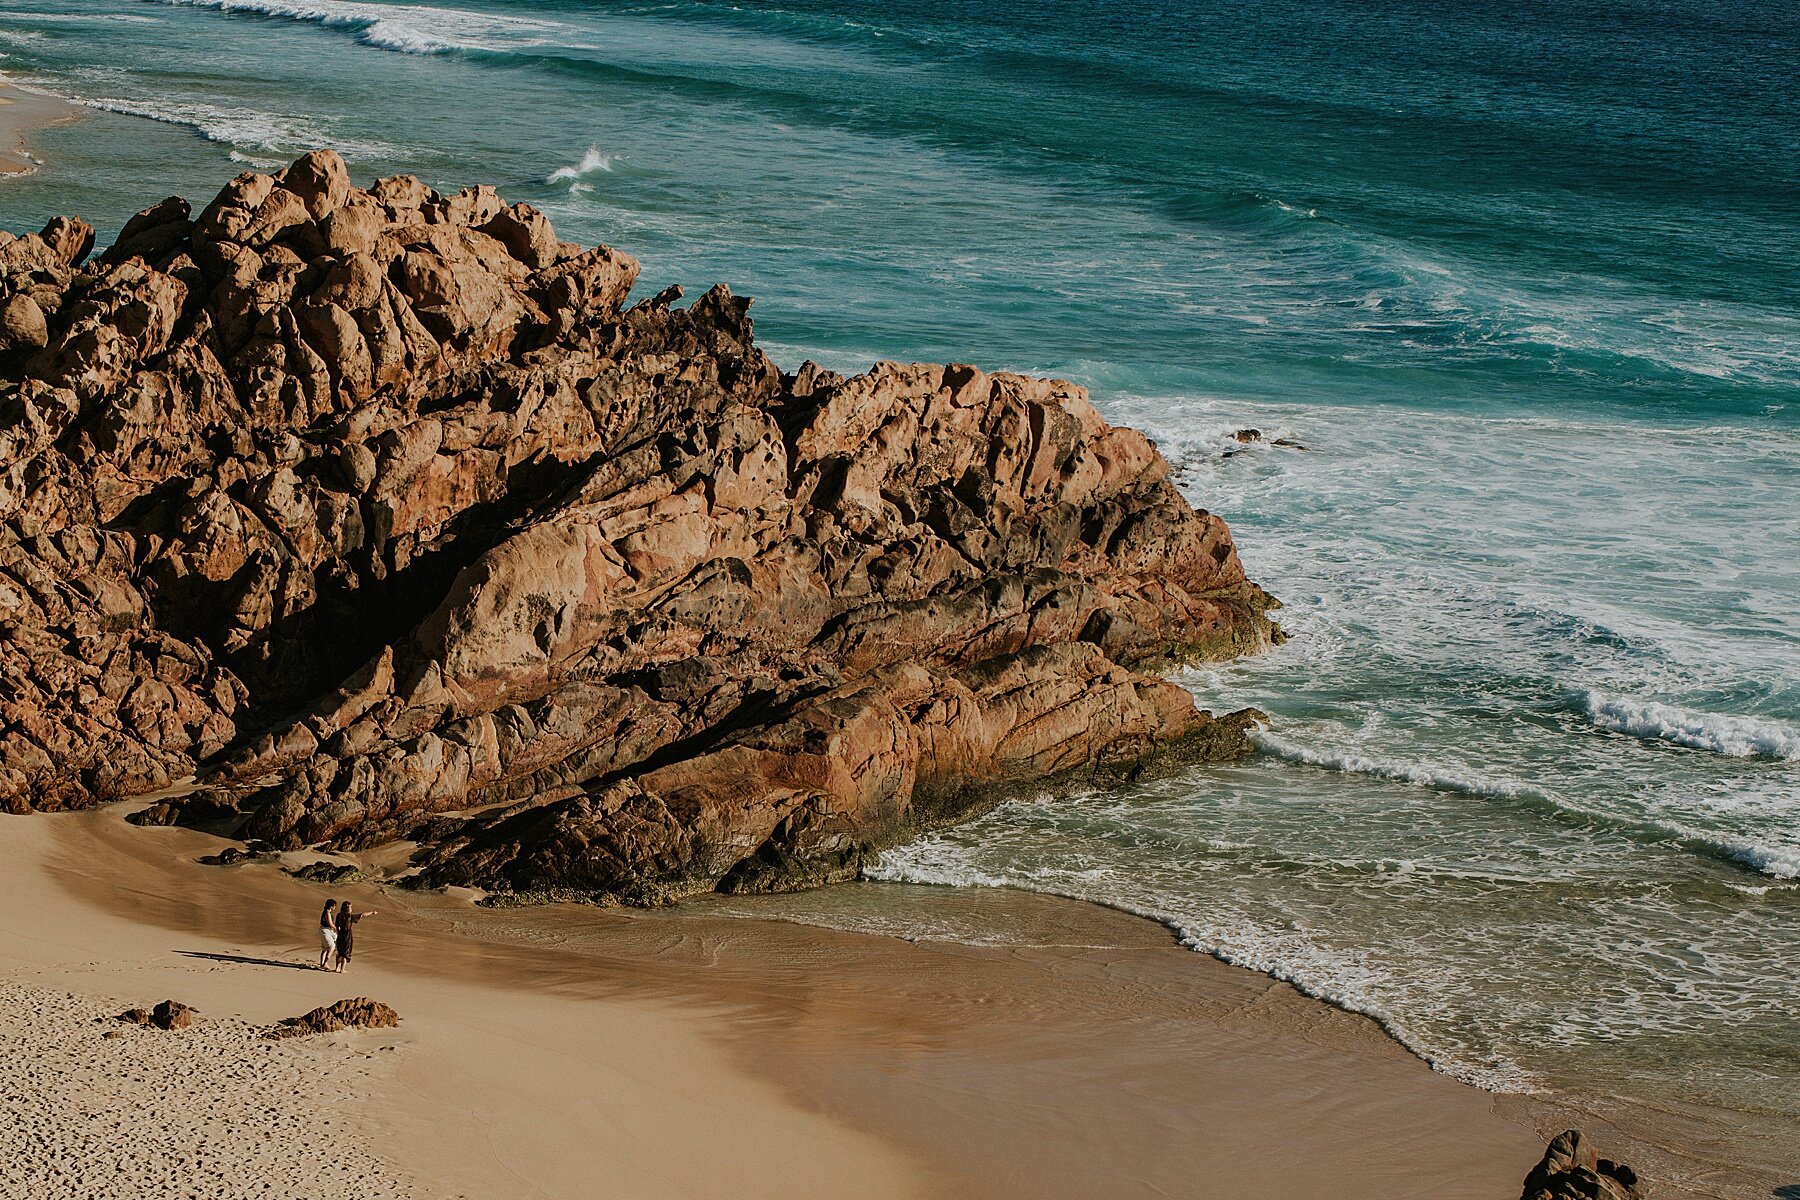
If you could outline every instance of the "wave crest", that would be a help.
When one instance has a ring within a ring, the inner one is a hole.
[[[351,158],[394,157],[397,148],[380,143],[358,141],[327,134],[294,119],[242,107],[228,108],[199,101],[152,97],[129,98],[69,96],[69,101],[92,109],[141,118],[189,129],[206,141],[250,151],[265,151],[265,155],[233,153],[233,160],[263,169],[281,166],[297,153],[329,145]]]
[[[1036,872],[995,874],[975,866],[949,842],[930,837],[883,853],[878,862],[865,867],[865,876],[873,880],[931,886],[1008,888],[1071,899],[1150,920],[1167,927],[1186,948],[1290,984],[1302,993],[1344,1011],[1370,1017],[1396,1041],[1437,1071],[1492,1092],[1530,1093],[1538,1090],[1528,1074],[1514,1064],[1484,1055],[1459,1053],[1413,1029],[1395,1013],[1386,993],[1391,980],[1359,955],[1333,950],[1292,931],[1280,931],[1250,923],[1221,927],[1179,916],[1158,903],[1134,902]]]
[[[349,0],[152,0],[168,6],[210,9],[229,14],[241,13],[349,30],[358,42],[373,48],[416,55],[431,55],[467,50],[492,50],[502,48],[494,39],[515,39],[525,35],[528,45],[544,32],[564,28],[556,22],[421,5],[360,3]]]
[[[1323,751],[1304,746],[1263,730],[1257,730],[1250,733],[1251,741],[1260,749],[1287,761],[1419,786],[1460,792],[1470,795],[1503,799],[1550,799],[1543,792],[1508,779],[1490,777],[1456,769],[1385,759],[1344,751]]]
[[[1772,720],[1683,709],[1663,703],[1590,692],[1586,693],[1584,706],[1587,719],[1598,728],[1651,741],[1660,741],[1737,758],[1769,758],[1800,762],[1800,730]]]

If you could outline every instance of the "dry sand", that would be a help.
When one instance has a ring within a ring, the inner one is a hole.
[[[310,1194],[392,1200],[417,1194],[403,1172],[380,1158],[322,1096],[363,1094],[387,1075],[395,1039],[365,1039],[353,1050],[263,1040],[259,1028],[237,1020],[208,1020],[178,1034],[116,1023],[120,1005],[7,980],[0,982],[0,1062],[0,1110],[8,1122],[0,1191],[9,1196],[272,1196]]]
[[[58,98],[24,90],[0,80],[0,175],[30,173],[41,164],[28,148],[27,135],[32,131],[78,118],[82,112],[80,108]]]
[[[0,1095],[0,1159],[35,1175],[0,1174],[0,1197],[212,1196],[719,1197],[1206,1197],[1331,1195],[1342,1200],[1511,1196],[1543,1145],[1522,1108],[1434,1074],[1373,1027],[1263,978],[1176,948],[1157,927],[1096,909],[1020,895],[985,898],[1031,945],[975,946],[902,940],[726,916],[704,902],[667,913],[625,914],[580,908],[479,911],[459,897],[301,884],[265,865],[210,869],[191,862],[220,843],[186,830],[135,830],[112,812],[1,819],[0,1046],[32,1068]],[[357,993],[398,1008],[403,1027],[265,1046],[252,1028]],[[313,921],[326,892],[381,911],[358,929],[358,963],[343,977],[303,968],[316,958]],[[136,1031],[109,1041],[92,1016],[170,997],[197,1006],[205,1020],[187,1032]],[[322,1145],[341,1160],[334,1175],[310,1173]]]

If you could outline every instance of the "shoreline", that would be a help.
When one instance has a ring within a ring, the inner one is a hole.
[[[694,1129],[760,1129],[732,1151],[734,1194],[826,1195],[851,1173],[871,1196],[1168,1195],[1203,1176],[1225,1193],[1329,1187],[1339,1196],[1490,1196],[1512,1192],[1543,1147],[1526,1108],[1435,1073],[1376,1026],[1264,977],[1178,947],[1162,927],[1132,915],[1028,894],[998,899],[1038,942],[1004,947],[909,941],[768,919],[710,915],[703,904],[649,913],[569,907],[474,911],[460,898],[360,885],[327,889],[289,879],[268,866],[200,867],[191,858],[219,844],[202,833],[127,827],[113,811],[8,819],[0,852],[21,893],[23,926],[54,929],[79,964],[38,961],[34,985],[108,982],[136,1003],[171,997],[200,1005],[205,1016],[268,1021],[349,995],[366,994],[397,1007],[403,1020],[394,1078],[367,1095],[393,1164],[418,1180],[421,1194],[579,1195],[596,1166],[570,1147],[593,1146],[613,1176],[632,1174],[637,1196],[716,1193],[697,1178],[665,1191],[671,1162],[701,1170],[682,1149]],[[285,968],[308,957],[307,925],[325,893],[382,910],[360,941],[366,956],[347,977]],[[0,933],[0,964],[10,979],[33,959],[13,932]],[[171,960],[160,930],[181,931],[181,949],[225,958]],[[763,1172],[746,1185],[745,1161]]]
[[[0,76],[0,177],[33,174],[45,164],[31,151],[28,138],[30,134],[48,127],[80,119],[84,112],[79,106],[55,96],[22,88]]]

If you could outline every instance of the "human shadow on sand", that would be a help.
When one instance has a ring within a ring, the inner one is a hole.
[[[311,971],[316,970],[315,966],[303,963],[239,955],[206,952],[184,951],[176,951],[182,956],[225,963],[283,968]]]
[[[1800,1184],[1778,1186],[1771,1194],[1778,1200],[1800,1200]]]

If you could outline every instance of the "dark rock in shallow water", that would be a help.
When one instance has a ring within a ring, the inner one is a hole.
[[[1244,754],[1244,719],[1215,721],[1180,687],[1141,672],[1160,664],[1254,652],[1279,636],[1222,520],[1188,507],[1144,436],[1107,425],[1076,386],[960,367],[884,364],[851,379],[809,365],[785,375],[752,343],[748,303],[719,286],[679,311],[676,288],[626,308],[638,264],[613,250],[561,244],[542,215],[480,186],[446,197],[405,176],[353,188],[337,156],[322,151],[275,175],[240,175],[196,216],[178,199],[149,208],[90,266],[91,231],[69,220],[0,244],[0,301],[26,296],[44,319],[43,340],[21,304],[0,373],[0,809],[83,807],[200,774],[200,790],[147,811],[146,823],[244,821],[234,834],[282,847],[364,848],[424,831],[423,882],[649,901],[718,886],[764,891],[847,877],[878,847],[982,808],[1015,785],[1128,775],[1152,759]]]
[[[1244,428],[1236,431],[1233,436],[1235,441],[1242,444],[1264,443],[1278,447],[1305,451],[1307,447],[1292,439],[1286,438],[1266,438],[1262,431],[1254,428]],[[1228,447],[1223,457],[1229,457],[1238,452]]]
[[[1549,1144],[1544,1157],[1526,1178],[1521,1200],[1638,1200],[1643,1194],[1638,1185],[1638,1177],[1630,1167],[1599,1157],[1577,1129],[1558,1134]]]
[[[313,1010],[301,1016],[286,1019],[262,1036],[273,1040],[341,1031],[345,1029],[397,1027],[400,1022],[397,1013],[387,1006],[363,996],[339,1001]]]

